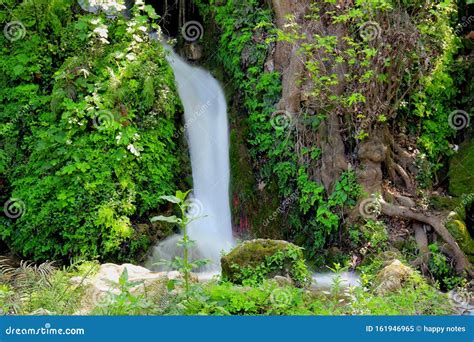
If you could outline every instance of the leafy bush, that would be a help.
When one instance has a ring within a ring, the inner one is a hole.
[[[229,253],[221,258],[222,270],[222,274],[223,278],[236,284],[255,285],[263,282],[265,279],[274,277],[278,275],[290,277],[294,282],[297,287],[305,287],[310,282],[310,275],[305,262],[301,248],[285,241],[257,239],[245,242],[235,248]]]
[[[148,220],[148,212],[161,202],[158,196],[175,191],[176,176],[180,170],[177,157],[180,153],[173,138],[180,105],[175,89],[172,71],[166,61],[163,47],[148,37],[149,20],[158,18],[151,7],[137,0],[132,21],[121,18],[111,19],[103,15],[79,15],[77,5],[73,0],[21,2],[10,0],[6,2],[16,19],[24,23],[27,30],[24,39],[11,42],[1,35],[0,82],[0,155],[3,180],[7,185],[0,199],[4,203],[11,197],[22,203],[26,209],[17,219],[0,218],[0,237],[15,252],[36,260],[65,258],[76,256],[128,259],[147,249],[150,242],[145,230],[138,230],[132,223]],[[0,23],[4,24],[12,19],[7,9],[1,8]]]

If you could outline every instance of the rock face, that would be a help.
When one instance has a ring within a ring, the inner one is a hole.
[[[258,239],[244,242],[238,246],[229,253],[221,258],[222,272],[222,277],[236,284],[241,284],[247,280],[260,280],[273,278],[277,276],[289,278],[294,282],[296,286],[303,287],[310,281],[309,273],[305,264],[301,248],[288,242],[280,240],[272,240]]]
[[[392,261],[379,272],[377,276],[377,281],[378,285],[376,289],[377,294],[382,295],[387,293],[396,291],[402,288],[403,284],[408,281],[413,274],[413,270],[409,267],[405,265],[397,259]]]
[[[203,54],[202,47],[201,45],[194,43],[190,43],[192,44],[185,44],[184,47],[184,53],[187,59],[192,61],[196,61],[201,59]]]

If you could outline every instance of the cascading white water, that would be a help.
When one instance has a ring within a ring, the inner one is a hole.
[[[185,129],[190,151],[193,180],[194,185],[190,205],[191,215],[201,217],[189,224],[187,228],[190,238],[196,242],[192,257],[210,259],[211,263],[206,269],[216,271],[220,268],[220,256],[222,251],[227,251],[232,247],[233,243],[229,197],[229,142],[227,110],[226,101],[223,90],[217,80],[208,72],[202,69],[191,65],[178,56],[171,48],[166,47],[169,52],[167,58],[174,72],[179,95],[184,107]],[[181,253],[181,248],[176,245],[181,236],[175,234],[155,246],[148,264],[150,268],[158,269],[151,265],[162,259],[169,260]]]

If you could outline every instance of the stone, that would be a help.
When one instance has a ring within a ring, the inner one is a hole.
[[[277,286],[283,287],[290,286],[294,286],[294,281],[289,277],[285,277],[278,275],[273,278],[273,280],[279,285]]]
[[[119,295],[119,290],[116,285],[119,281],[121,274],[127,269],[129,283],[137,283],[129,290],[133,293],[138,294],[146,289],[148,294],[158,291],[163,291],[166,287],[168,280],[182,279],[182,275],[178,271],[164,272],[153,272],[143,267],[130,264],[119,265],[109,263],[101,265],[97,273],[89,278],[75,277],[70,280],[73,284],[77,285],[81,284],[86,288],[82,302],[82,306],[76,313],[76,315],[90,314],[91,310],[98,306],[105,306],[112,301],[114,295]],[[191,274],[191,281],[197,283],[198,279],[195,274]]]
[[[404,284],[408,281],[413,274],[414,271],[409,267],[405,265],[400,261],[398,259],[394,259],[377,274],[377,282],[376,293],[379,295],[383,295],[392,292],[396,291],[402,288]]]
[[[196,43],[189,43],[184,45],[184,54],[188,60],[195,61],[199,60],[201,59],[203,55],[203,51],[202,46]]]
[[[48,310],[43,308],[40,308],[30,313],[30,315],[37,316],[44,316],[57,315],[57,314]]]
[[[222,277],[236,284],[241,284],[250,277],[249,272],[258,268],[256,272],[259,277],[270,279],[279,276],[285,278],[289,278],[294,282],[295,286],[302,287],[306,286],[310,278],[309,273],[305,264],[302,249],[295,245],[286,241],[280,240],[257,239],[244,242],[235,248],[229,253],[221,258],[222,273]],[[281,262],[276,262],[274,258],[280,252]]]

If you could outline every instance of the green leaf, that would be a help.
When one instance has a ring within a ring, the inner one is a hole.
[[[171,223],[180,223],[181,221],[181,219],[180,219],[173,215],[174,216],[163,216],[159,215],[161,216],[157,216],[150,219],[151,222],[161,221]]]
[[[179,190],[176,193],[176,197],[181,201],[179,202],[184,202],[187,196],[191,191],[192,190],[189,190],[185,192],[184,193]]]
[[[182,202],[183,201],[179,198],[175,196],[160,196],[159,198],[167,201],[173,203],[177,204]]]

